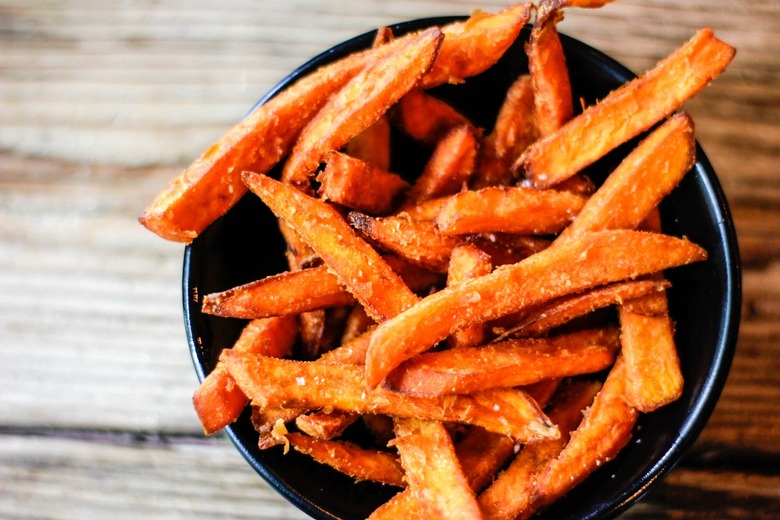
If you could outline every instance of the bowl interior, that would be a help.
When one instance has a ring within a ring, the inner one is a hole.
[[[685,381],[684,393],[678,401],[639,419],[632,442],[610,463],[601,468],[568,495],[540,516],[544,518],[608,518],[624,510],[679,461],[706,423],[723,386],[734,351],[741,301],[739,258],[733,225],[720,185],[703,151],[699,147],[696,166],[660,206],[664,232],[687,237],[710,252],[708,261],[673,270],[667,275],[673,286],[669,293],[670,310],[676,323],[676,338]],[[250,193],[185,249],[183,276],[184,319],[191,355],[200,381],[214,368],[220,350],[233,344],[245,322],[201,314],[197,296],[218,291],[286,270],[285,246],[272,213]],[[256,434],[247,414],[227,429],[227,435],[253,468],[278,491],[299,508],[315,518],[364,518],[399,490],[368,482],[358,482],[293,451],[283,456],[280,449],[258,450]],[[489,131],[510,82],[528,68],[523,46],[529,35],[527,27],[516,43],[493,68],[461,85],[439,87],[433,91]],[[624,67],[587,45],[562,35],[575,97],[590,104],[635,76]],[[264,102],[297,78],[323,64],[370,45],[374,35],[372,31],[330,49],[299,68],[258,102]],[[399,135],[394,135],[393,171],[413,177],[420,172],[428,151]],[[627,151],[627,144],[587,170],[597,185]],[[456,20],[451,17],[411,21],[393,26],[396,34]]]

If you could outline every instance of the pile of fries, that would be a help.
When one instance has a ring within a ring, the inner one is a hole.
[[[249,405],[261,449],[296,449],[359,480],[371,480],[401,489],[371,517],[521,518],[530,516],[560,498],[626,445],[640,413],[648,413],[679,398],[684,384],[666,299],[664,270],[706,259],[708,253],[688,240],[661,233],[658,204],[695,164],[694,128],[681,106],[723,71],[735,52],[704,28],[651,70],[592,105],[576,111],[557,25],[568,7],[598,7],[607,1],[542,0],[536,5],[522,3],[497,14],[476,13],[466,20],[399,36],[381,28],[372,47],[328,64],[278,94],[223,137],[160,194],[139,220],[163,238],[189,243],[249,191],[271,209],[287,242],[288,271],[203,297],[203,313],[248,321],[241,335],[195,392],[193,403],[207,435],[233,423]],[[481,128],[430,90],[437,85],[463,83],[493,66],[534,16],[526,49],[530,69],[510,86],[492,129]],[[393,172],[392,134],[399,130],[431,152],[422,173]],[[581,171],[627,141],[637,143],[599,188]],[[372,445],[360,445],[346,440],[355,427],[371,433]],[[280,180],[266,174],[280,164]]]

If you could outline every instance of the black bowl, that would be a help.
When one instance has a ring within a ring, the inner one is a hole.
[[[610,462],[543,514],[541,518],[610,518],[625,510],[673,468],[704,427],[724,385],[735,347],[741,304],[741,277],[736,237],[728,207],[714,170],[699,146],[695,167],[661,205],[662,225],[666,233],[689,238],[709,251],[708,261],[673,270],[667,274],[674,287],[669,291],[670,311],[677,325],[676,336],[685,382],[683,397],[654,413],[642,416],[636,425],[633,440]],[[183,276],[184,317],[190,352],[200,381],[214,368],[220,350],[233,344],[245,322],[201,314],[197,296],[222,290],[285,270],[284,242],[277,228],[276,219],[257,197],[249,194],[185,249]],[[226,429],[228,437],[253,468],[286,499],[315,518],[364,518],[399,490],[392,487],[366,482],[358,483],[293,451],[284,456],[280,449],[258,450],[257,437],[247,413]],[[523,45],[530,33],[526,27],[517,42],[493,68],[459,86],[440,86],[434,92],[471,117],[475,123],[489,130],[511,80],[528,70]],[[599,51],[562,34],[575,99],[583,98],[589,105],[635,76],[630,71]],[[298,78],[324,64],[371,45],[375,32],[369,32],[336,46],[313,59],[288,76],[257,103],[263,103]],[[394,136],[394,172],[419,172],[426,152],[401,136]],[[631,142],[587,170],[597,185],[626,152]],[[392,26],[396,34],[447,23],[461,18],[448,17],[417,20]]]

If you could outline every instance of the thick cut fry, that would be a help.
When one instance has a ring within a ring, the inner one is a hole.
[[[496,519],[515,518],[527,507],[531,498],[536,475],[539,468],[546,465],[560,453],[569,438],[569,432],[576,428],[582,419],[583,411],[590,405],[602,385],[598,382],[579,379],[570,381],[563,385],[551,404],[549,411],[550,417],[558,426],[561,433],[561,439],[546,441],[525,445],[512,462],[478,498],[478,502],[485,518]]]
[[[282,171],[282,180],[307,191],[311,189],[310,178],[329,153],[342,147],[381,118],[403,95],[414,87],[431,67],[438,53],[443,36],[439,28],[430,28],[396,51],[369,65],[332,96],[302,131]]]
[[[572,433],[569,441],[558,456],[540,469],[532,495],[532,502],[530,508],[524,511],[524,518],[561,497],[568,491],[581,482],[601,465],[611,460],[630,440],[633,427],[638,417],[638,412],[624,402],[625,378],[625,366],[621,357],[618,357],[603,386],[588,409],[579,425]]]
[[[278,217],[286,221],[297,233],[302,236],[337,276],[339,280],[356,298],[373,318],[380,321],[397,314],[414,303],[418,299],[376,251],[355,233],[338,212],[326,203],[306,195],[293,187],[260,174],[246,172],[244,178],[249,186]]]
[[[202,309],[204,313],[227,317],[251,319],[299,313],[319,309],[350,304],[354,302],[354,298],[338,281],[337,277],[330,272],[326,265],[295,271],[290,271],[271,276],[221,292],[206,295],[203,299]]]
[[[650,315],[643,312],[644,302],[638,301],[636,305],[631,301],[619,307],[622,350],[625,361],[627,377],[626,388],[626,401],[632,406],[643,412],[650,412],[679,398],[683,390],[683,377],[674,339],[673,325],[667,312],[663,311],[655,315]],[[666,308],[666,294],[662,292],[642,298],[650,301],[649,305]]]
[[[534,143],[521,156],[516,164],[517,169],[524,168],[527,177],[538,187],[550,187],[563,181],[597,160],[620,144],[638,135],[675,111],[688,99],[700,91],[724,70],[735,54],[735,48],[715,38],[712,29],[706,28],[699,31],[686,43],[641,77],[608,94],[602,101],[589,107],[558,130]]]
[[[427,353],[414,357],[403,363],[386,377],[384,386],[394,391],[421,397],[469,393],[494,388],[506,388],[532,384],[541,381],[598,372],[612,365],[620,345],[617,331],[612,329],[582,331],[550,338],[510,340],[485,346],[459,348]]]
[[[217,362],[216,367],[203,381],[193,395],[193,406],[206,434],[210,435],[233,423],[243,411],[249,401],[222,364]],[[251,352],[276,357],[282,357],[288,355],[297,337],[297,326],[294,315],[249,321],[232,348],[240,352]]]
[[[440,291],[424,298],[406,311],[378,326],[372,336],[366,359],[366,379],[369,387],[375,387],[395,368],[403,361],[426,350],[455,331],[473,324],[490,320],[596,286],[637,277],[669,268],[706,259],[707,253],[702,248],[686,240],[653,233],[621,230],[592,233],[566,242],[538,253],[518,263],[499,267],[489,274]]]
[[[462,126],[471,126],[469,119],[458,111],[448,103],[420,89],[413,89],[402,97],[391,112],[391,119],[398,128],[413,139],[430,146],[434,146],[452,130]]]
[[[545,307],[513,316],[509,316],[499,321],[512,324],[495,341],[501,341],[511,336],[524,337],[542,336],[554,328],[569,322],[574,319],[589,314],[598,309],[612,305],[618,304],[656,292],[662,291],[669,287],[669,283],[663,280],[637,280],[639,281],[620,282],[572,296],[562,298]]]
[[[425,89],[446,83],[454,84],[459,83],[490,68],[514,42],[531,15],[530,3],[514,5],[497,14],[489,14],[476,10],[467,21],[457,24],[452,24],[443,28],[445,38],[434,66],[423,79],[420,86]]]
[[[330,440],[312,437],[298,433],[291,433],[286,436],[297,451],[310,455],[314,460],[327,465],[358,480],[368,480],[405,488],[404,473],[397,456],[387,452],[365,449],[355,444],[344,441]]]
[[[478,139],[475,129],[469,125],[461,125],[448,132],[437,144],[421,175],[416,180],[405,202],[404,207],[418,204],[427,200],[456,193],[466,186],[470,177],[474,170],[478,147]]]
[[[541,136],[549,135],[571,119],[573,112],[572,93],[566,61],[556,25],[562,17],[562,11],[554,9],[537,16],[526,48],[529,70],[533,85],[536,122]]]
[[[369,163],[339,152],[333,152],[327,158],[326,168],[317,177],[319,184],[318,195],[324,200],[328,200],[351,209],[355,209],[373,215],[380,215],[388,213],[395,208],[410,187],[409,183],[396,174],[381,169]]]
[[[415,221],[408,218],[403,214],[384,217],[372,217],[356,212],[350,212],[348,216],[349,221],[353,227],[378,244],[382,248],[406,259],[411,262],[436,272],[446,273],[451,252],[462,241],[459,237],[445,236],[437,232],[432,221]]]
[[[490,256],[473,244],[463,244],[455,247],[452,251],[448,267],[447,285],[456,285],[466,280],[487,274],[492,271],[493,267]],[[483,324],[476,324],[453,333],[448,340],[450,348],[480,345],[484,343],[485,333]]]
[[[396,437],[391,444],[398,449],[408,485],[412,494],[433,517],[439,518],[472,520],[482,518],[475,495],[461,469],[451,437],[441,423],[416,419],[396,419]]]
[[[440,208],[434,222],[439,233],[446,235],[456,235],[492,232],[538,235],[556,233],[560,231],[571,222],[586,201],[585,197],[564,191],[550,190],[540,190],[522,187],[503,187],[498,186],[474,190],[463,191],[450,197]]]
[[[607,178],[603,184],[588,200],[575,219],[561,234],[558,240],[562,240],[594,230],[636,228],[658,204],[680,181],[695,163],[695,144],[693,122],[684,112],[674,115],[639,144]]]
[[[255,406],[276,408],[281,407],[298,408],[311,410],[324,408],[359,413],[376,413],[402,417],[416,417],[424,419],[480,425],[488,430],[508,435],[520,442],[558,437],[557,429],[551,425],[534,400],[521,390],[494,390],[468,395],[429,399],[409,397],[379,388],[371,390],[365,386],[362,367],[354,365],[340,365],[318,362],[305,362],[245,354],[224,350],[222,359],[232,376]]]

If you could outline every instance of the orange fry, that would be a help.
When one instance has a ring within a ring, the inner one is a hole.
[[[353,294],[371,316],[378,321],[394,316],[417,301],[418,299],[376,251],[355,233],[338,212],[326,203],[306,195],[295,188],[264,175],[246,172],[244,178],[249,186],[277,216],[282,219],[307,241],[348,290]]]
[[[574,319],[589,314],[597,309],[624,302],[666,289],[670,284],[663,280],[639,280],[612,284],[580,294],[562,298],[542,308],[522,313],[518,316],[509,316],[499,321],[513,324],[496,339],[500,341],[511,336],[524,337],[531,337],[544,335],[549,331]]]
[[[322,411],[310,412],[312,413],[298,415],[295,419],[296,427],[302,432],[311,437],[328,440],[335,438],[341,435],[345,429],[357,420],[359,416],[355,414],[347,412],[333,411],[328,412]]]
[[[553,9],[546,13],[537,16],[526,48],[529,70],[533,85],[536,122],[541,136],[549,135],[569,121],[573,114],[572,93],[566,61],[556,25],[562,17],[561,11]]]
[[[385,171],[389,171],[391,166],[391,149],[390,144],[391,126],[388,118],[383,116],[378,121],[350,140],[345,147],[345,152],[351,156],[369,163]]]
[[[342,147],[381,118],[403,95],[414,87],[431,67],[438,53],[444,35],[437,27],[425,31],[396,51],[369,65],[354,77],[340,90],[332,96],[302,131],[282,171],[282,180],[310,192],[310,178],[329,153]]]
[[[585,203],[586,198],[566,191],[540,190],[532,188],[495,186],[474,190],[463,191],[450,197],[440,208],[434,223],[439,233],[446,235],[457,235],[490,232],[511,233],[533,235],[557,233],[570,223]]]
[[[447,285],[456,285],[466,280],[487,274],[492,271],[493,267],[490,256],[473,244],[464,244],[453,248],[448,266]],[[479,345],[484,343],[485,332],[483,324],[476,324],[458,331],[448,338],[450,348]]]
[[[485,346],[459,348],[421,354],[406,361],[386,377],[384,385],[391,390],[419,397],[431,397],[440,395],[469,393],[494,388],[506,388],[531,384],[545,380],[598,372],[612,365],[620,345],[617,331],[612,329],[582,331],[550,338],[510,340]]]
[[[193,406],[206,434],[211,435],[235,421],[250,401],[237,385],[222,363],[218,362],[215,368],[203,381],[193,394]],[[297,336],[296,320],[294,316],[285,316],[250,321],[245,327],[233,347],[237,352],[251,352],[276,357],[288,355]]]
[[[528,505],[531,499],[537,472],[559,454],[569,439],[569,433],[576,428],[582,419],[584,410],[590,405],[602,385],[598,382],[579,379],[570,381],[562,386],[554,398],[549,410],[550,418],[558,425],[562,438],[525,445],[504,472],[499,474],[495,481],[479,495],[478,502],[485,518],[490,519],[516,518]]]
[[[627,444],[631,437],[631,432],[638,416],[638,412],[624,402],[625,376],[625,365],[619,356],[603,386],[588,409],[579,425],[572,433],[568,442],[559,455],[539,471],[532,496],[531,508],[525,511],[526,515],[538,510],[556,500],[582,481],[599,466],[609,461]]]
[[[470,125],[462,125],[454,128],[438,141],[434,150],[422,173],[416,180],[403,206],[415,205],[427,200],[456,193],[463,188],[474,170],[478,147],[478,139],[475,128]]]
[[[330,440],[308,436],[300,433],[289,433],[287,437],[294,448],[298,451],[311,456],[314,460],[327,465],[358,480],[368,480],[405,488],[404,473],[397,456],[387,452],[365,449],[355,444],[344,441]]]
[[[524,169],[528,178],[538,187],[550,187],[570,177],[598,159],[620,144],[638,135],[675,111],[688,99],[700,91],[724,70],[735,54],[735,49],[714,37],[713,30],[706,28],[699,31],[687,42],[642,76],[613,91],[598,103],[589,107],[558,130],[534,143],[521,156],[516,164],[517,169]]]
[[[686,113],[682,112],[674,115],[639,144],[607,178],[603,184],[588,200],[575,219],[560,235],[559,240],[595,230],[626,228],[635,229],[658,204],[680,181],[695,163],[695,145],[693,123]]]
[[[417,398],[403,395],[379,388],[371,390],[365,386],[362,367],[354,365],[341,365],[319,362],[306,362],[273,358],[224,350],[221,358],[238,385],[256,406],[273,408],[284,407],[312,410],[324,408],[359,413],[373,413],[479,425],[491,431],[508,435],[520,442],[556,437],[558,433],[556,428],[550,424],[534,400],[521,390],[502,389],[444,398]]]
[[[454,247],[461,243],[461,239],[457,237],[445,236],[437,233],[432,221],[413,221],[402,214],[383,217],[372,217],[355,212],[350,212],[348,218],[353,227],[377,243],[384,249],[404,258],[409,261],[431,270],[443,273],[447,271],[450,255]]]
[[[706,259],[707,253],[702,248],[686,240],[653,233],[623,230],[590,233],[540,252],[518,263],[499,267],[489,274],[440,291],[426,297],[403,313],[379,325],[372,336],[366,359],[366,379],[370,387],[375,387],[395,368],[407,359],[426,350],[455,331],[473,324],[490,320],[596,286],[637,277],[669,268]]]
[[[413,89],[404,95],[393,108],[390,113],[392,122],[403,132],[415,140],[430,146],[433,146],[456,127],[472,125],[469,119],[448,103],[420,89]]]
[[[444,426],[439,422],[416,419],[396,419],[396,438],[390,443],[398,449],[410,491],[425,510],[435,518],[472,520],[481,516],[474,492],[469,485],[458,460],[452,440]]]
[[[284,272],[217,293],[207,294],[203,299],[202,309],[204,313],[227,317],[251,319],[297,313],[354,303],[354,298],[338,281],[337,277],[332,274],[325,265],[306,269]]]
[[[317,177],[319,184],[318,195],[324,200],[328,200],[351,209],[355,209],[373,215],[379,215],[389,213],[397,204],[410,186],[404,179],[397,175],[361,160],[339,152],[333,152],[328,156],[325,168]]]

